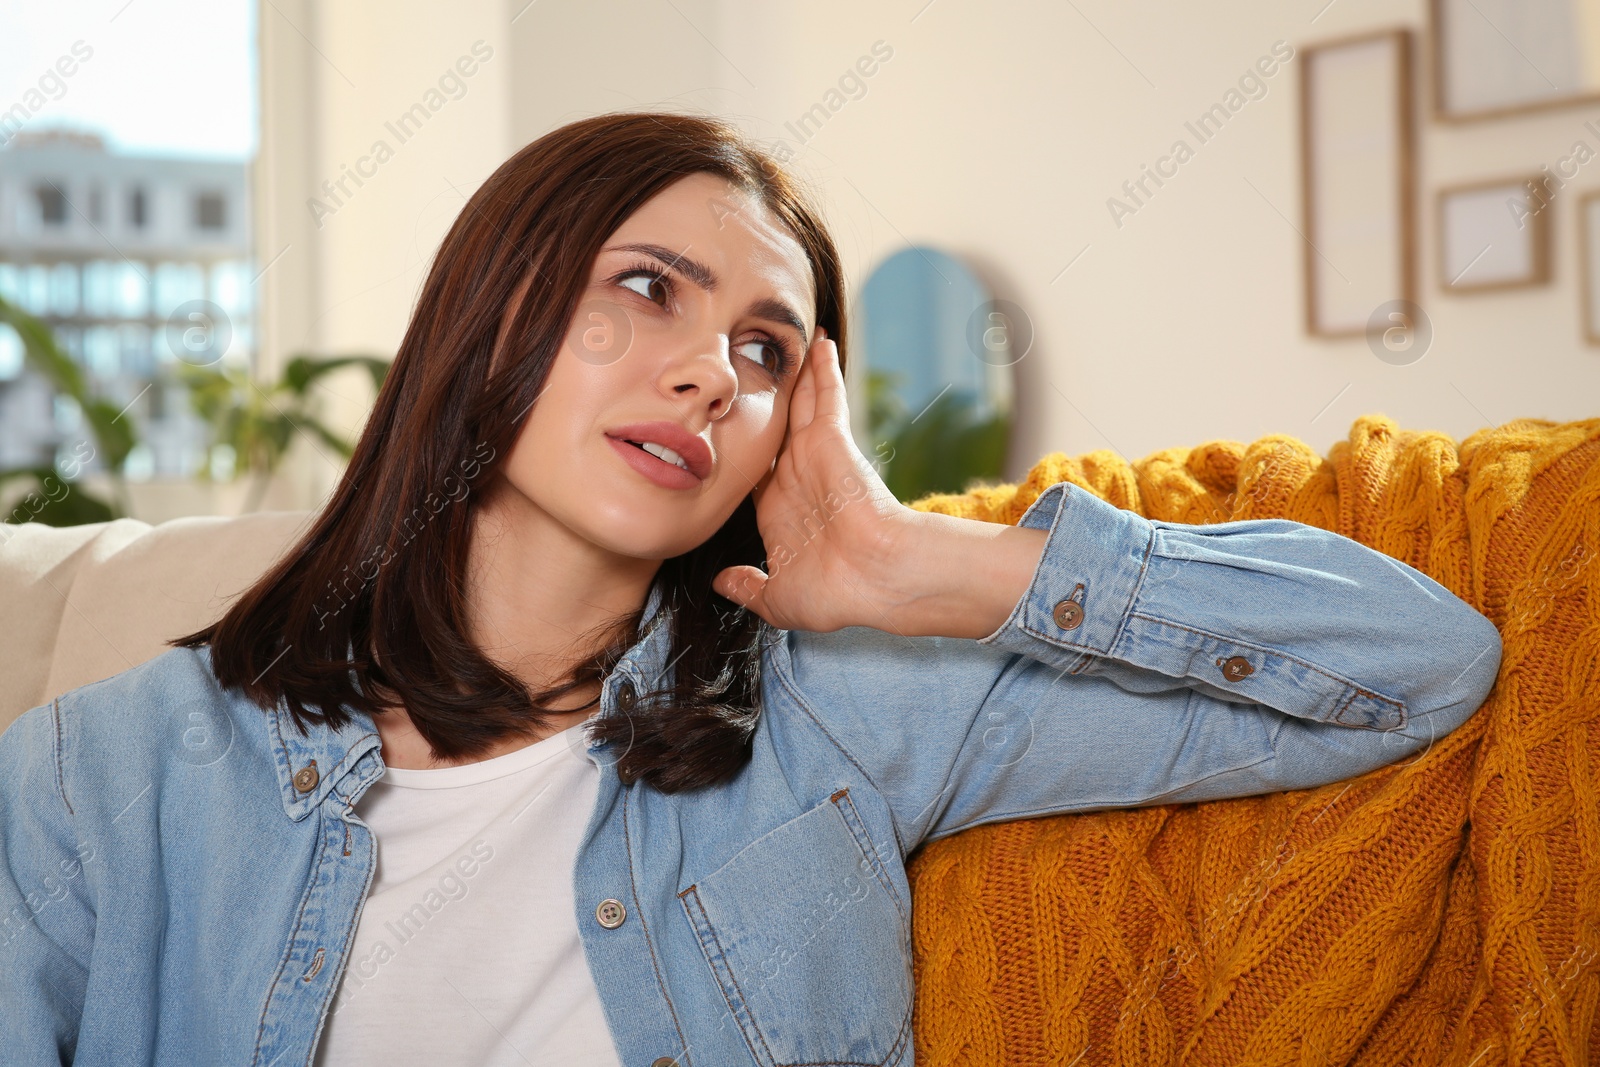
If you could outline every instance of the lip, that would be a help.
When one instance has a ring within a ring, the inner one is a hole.
[[[657,421],[623,425],[605,431],[605,435],[630,450],[639,452],[650,460],[672,470],[683,473],[682,469],[658,459],[652,455],[625,442],[630,440],[654,442],[662,445],[681,455],[697,485],[709,477],[714,465],[712,449],[703,438],[689,433],[681,427],[672,423]]]

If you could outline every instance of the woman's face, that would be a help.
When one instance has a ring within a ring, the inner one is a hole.
[[[801,244],[757,201],[715,175],[701,173],[682,178],[646,202],[606,241],[591,268],[590,278],[546,383],[502,469],[506,479],[530,504],[596,545],[625,556],[660,560],[683,554],[707,540],[769,471],[786,434],[789,399],[814,331],[816,306],[810,266]],[[684,472],[670,454],[665,461],[623,438],[673,449],[692,470]]]

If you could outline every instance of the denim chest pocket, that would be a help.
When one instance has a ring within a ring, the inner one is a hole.
[[[678,894],[715,980],[756,1059],[764,1067],[880,1067],[900,1063],[910,1050],[913,991],[907,904],[898,897],[846,788],[748,845],[724,865]]]

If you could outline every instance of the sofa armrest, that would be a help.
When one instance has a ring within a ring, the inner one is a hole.
[[[0,642],[0,732],[25,711],[71,689],[109,677],[167,651],[164,641],[211,623],[308,528],[313,512],[259,512],[239,517],[188,517],[152,525],[130,518],[59,529],[32,523],[0,528],[0,604],[7,605],[6,640]]]

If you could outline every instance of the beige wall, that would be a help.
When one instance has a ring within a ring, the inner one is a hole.
[[[1467,297],[1439,292],[1431,194],[1440,186],[1554,165],[1600,107],[1446,128],[1419,115],[1420,298],[1436,333],[1427,356],[1403,368],[1378,361],[1362,340],[1311,340],[1303,332],[1296,59],[1136,212],[1115,225],[1106,204],[1279,39],[1295,46],[1394,25],[1423,29],[1422,0],[1313,0],[1291,4],[1238,0],[1225,6],[1009,3],[974,5],[954,2],[745,4],[721,0],[476,3],[318,6],[313,35],[327,60],[299,45],[309,82],[280,88],[291,113],[301,92],[313,159],[279,181],[310,185],[337,174],[477,38],[496,49],[461,100],[451,102],[319,231],[282,187],[262,210],[283,209],[280,246],[297,234],[307,258],[280,261],[265,278],[310,307],[281,306],[280,352],[293,336],[326,349],[392,351],[436,241],[468,192],[514,149],[568,120],[612,109],[672,107],[727,115],[764,141],[786,140],[821,193],[854,283],[906,241],[931,244],[963,257],[1033,318],[1038,339],[1020,367],[1020,421],[1010,476],[1044,452],[1110,448],[1134,459],[1160,447],[1285,432],[1326,450],[1359,414],[1383,412],[1409,428],[1439,429],[1456,437],[1518,417],[1579,418],[1600,414],[1600,350],[1582,341],[1575,236],[1577,194],[1600,185],[1600,161],[1587,167],[1553,206],[1555,279],[1541,288]],[[804,146],[788,127],[880,40],[894,53]],[[1427,50],[1417,51],[1419,104],[1426,105]],[[278,46],[292,52],[297,41],[280,25]],[[279,17],[263,5],[264,32]]]
[[[404,334],[415,298],[439,242],[471,192],[513,151],[509,128],[512,55],[509,18],[500,0],[463,0],[448,5],[412,0],[326,4],[302,0],[261,5],[263,147],[257,165],[263,328],[263,364],[273,375],[290,353],[305,350],[326,354],[371,353],[391,359]],[[335,454],[302,438],[269,506],[309,507],[331,490],[341,466]],[[365,374],[353,371],[331,378],[324,395],[330,421],[357,428],[372,401]],[[428,116],[401,127],[400,117],[419,104]]]

